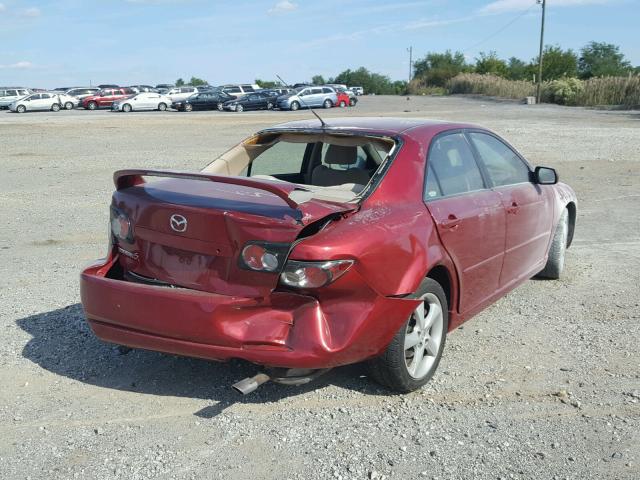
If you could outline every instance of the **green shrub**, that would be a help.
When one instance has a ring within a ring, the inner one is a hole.
[[[555,103],[562,105],[577,105],[578,98],[584,92],[584,82],[576,78],[561,78],[563,79],[554,80],[550,82],[544,82],[541,94],[541,98],[542,102]]]

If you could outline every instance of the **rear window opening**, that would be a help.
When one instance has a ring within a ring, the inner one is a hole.
[[[209,174],[240,176],[276,181],[288,182],[305,187],[291,193],[290,198],[299,203],[315,198],[332,201],[347,202],[357,200],[377,178],[376,173],[380,172],[395,151],[396,143],[392,138],[366,135],[342,134],[336,133],[268,132],[253,136],[227,152],[206,167],[202,172]]]

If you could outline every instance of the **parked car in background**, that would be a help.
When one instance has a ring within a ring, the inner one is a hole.
[[[102,85],[98,85],[99,90],[100,89],[115,88],[120,88],[120,86],[115,84],[100,84]]]
[[[261,92],[257,92],[248,94],[236,99],[224,103],[223,108],[226,110],[238,112],[242,112],[246,110],[272,110],[275,106],[275,97]]]
[[[343,99],[344,101],[344,96],[346,96],[346,105],[354,107],[357,104],[358,100],[356,95],[352,90],[346,89],[339,87],[341,88],[336,88],[336,91],[338,95],[343,95]],[[340,104],[340,98],[337,103]],[[343,105],[338,105],[341,106]]]
[[[193,95],[184,100],[173,102],[172,107],[173,108],[179,111],[189,112],[195,110],[212,110],[216,109],[222,111],[224,103],[235,99],[237,98],[220,90],[214,90],[201,92]]]
[[[8,108],[10,104],[30,94],[31,92],[29,89],[21,87],[0,87],[0,109],[4,109]]]
[[[301,108],[308,108],[317,107],[330,108],[337,104],[337,93],[332,87],[325,86],[321,87],[302,87],[289,94],[277,98],[277,107],[284,110],[297,110]]]
[[[185,100],[194,94],[199,92],[199,87],[187,86],[180,87],[175,87],[169,90],[165,95],[171,98],[172,102],[176,102]]]
[[[77,108],[82,106],[82,100],[87,97],[94,95],[100,91],[100,89],[96,87],[75,87],[67,90],[65,93],[75,98],[76,102],[74,103],[74,107]]]
[[[59,92],[43,92],[41,93],[33,93],[13,102],[9,105],[9,109],[14,112],[20,113],[24,113],[28,111],[44,111],[48,110],[56,112],[60,110],[61,108]]]
[[[128,88],[107,88],[101,90],[95,95],[85,97],[82,101],[82,106],[87,109],[92,110],[100,108],[109,108],[114,102],[135,94],[135,92]]]
[[[336,91],[337,99],[336,103],[334,106],[342,108],[349,106],[350,106],[350,98],[348,94],[347,94],[343,91]]]
[[[359,86],[353,86],[348,88],[353,91],[357,96],[364,95],[364,92],[363,87]]]
[[[152,86],[148,85],[132,85],[127,88],[131,88],[134,92],[139,93],[146,92],[159,93],[158,89]]]
[[[257,84],[236,84],[234,85],[225,85],[221,87],[224,92],[239,98],[250,93],[253,93],[261,90]]]
[[[51,92],[57,95],[58,102],[63,109],[70,110],[78,106],[78,99],[75,97],[64,92]]]
[[[290,93],[294,90],[292,88],[284,87],[278,87],[276,88],[264,89],[260,91],[267,91],[272,92],[277,94],[277,96],[285,95]]]
[[[577,213],[577,198],[570,186],[559,182],[555,169],[530,165],[513,147],[491,131],[474,125],[403,118],[330,119],[325,124],[309,120],[286,123],[258,132],[198,172],[167,170],[121,170],[114,175],[108,255],[83,270],[80,281],[81,302],[89,324],[99,338],[116,344],[214,360],[245,359],[267,368],[260,381],[305,382],[332,367],[367,361],[371,377],[392,390],[408,393],[425,385],[434,376],[444,349],[447,334],[535,275],[557,279],[562,274],[566,249],[571,246]],[[256,379],[248,379],[233,386],[244,394],[259,386]],[[478,350],[469,350],[468,355],[475,359]],[[532,298],[530,308],[539,308]]]
[[[151,92],[144,92],[113,102],[111,107],[112,111],[119,111],[126,112],[148,110],[155,110],[164,111],[171,106],[171,99],[167,96]]]
[[[169,90],[175,87],[175,85],[173,84],[158,84],[154,87],[159,90],[161,89],[165,89]]]

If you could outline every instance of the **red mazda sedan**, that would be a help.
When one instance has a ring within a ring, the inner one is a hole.
[[[284,383],[303,383],[332,367],[368,360],[373,378],[395,391],[408,392],[423,386],[434,374],[444,349],[446,334],[534,275],[557,279],[562,273],[566,248],[571,244],[576,218],[576,194],[548,167],[532,167],[515,149],[497,135],[478,126],[411,119],[355,118],[330,120],[328,126],[315,121],[290,122],[259,132],[231,149],[198,173],[163,170],[123,170],[114,174],[109,255],[82,271],[81,298],[90,325],[98,338],[121,345],[221,361],[238,357],[267,367],[264,373],[235,385],[244,394],[269,379]]]

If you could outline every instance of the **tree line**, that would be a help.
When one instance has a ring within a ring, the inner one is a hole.
[[[345,70],[334,77],[327,78],[319,74],[312,77],[310,83],[316,85],[331,83],[362,87],[367,94],[404,94],[426,88],[444,89],[451,79],[462,73],[490,74],[509,80],[522,80],[535,81],[538,71],[538,56],[527,61],[514,57],[504,59],[500,58],[496,51],[482,52],[470,63],[461,52],[448,50],[444,52],[430,52],[413,64],[411,85],[403,80],[393,80],[388,76],[370,71],[365,67]],[[577,78],[585,80],[596,77],[617,77],[640,73],[640,65],[634,68],[616,44],[591,41],[577,52],[571,49],[564,49],[557,45],[546,45],[543,51],[542,77],[545,81],[566,78]],[[262,88],[271,88],[282,86],[278,81],[255,79],[255,83]],[[205,80],[193,76],[187,84],[196,86],[209,84]],[[187,83],[180,77],[176,82],[176,86],[181,86]]]
[[[481,52],[474,63],[467,62],[463,53],[448,50],[443,53],[430,52],[423,58],[414,63],[413,79],[424,86],[445,87],[450,79],[462,73],[491,74],[511,80],[526,80],[535,81],[538,71],[538,56],[527,62],[515,57],[501,59],[495,51]],[[584,80],[595,77],[624,76],[634,73],[640,73],[640,67],[633,67],[616,45],[600,42],[590,42],[577,53],[571,49],[564,49],[556,45],[546,45],[543,51],[542,76],[543,80],[554,80],[562,78],[579,78]]]

